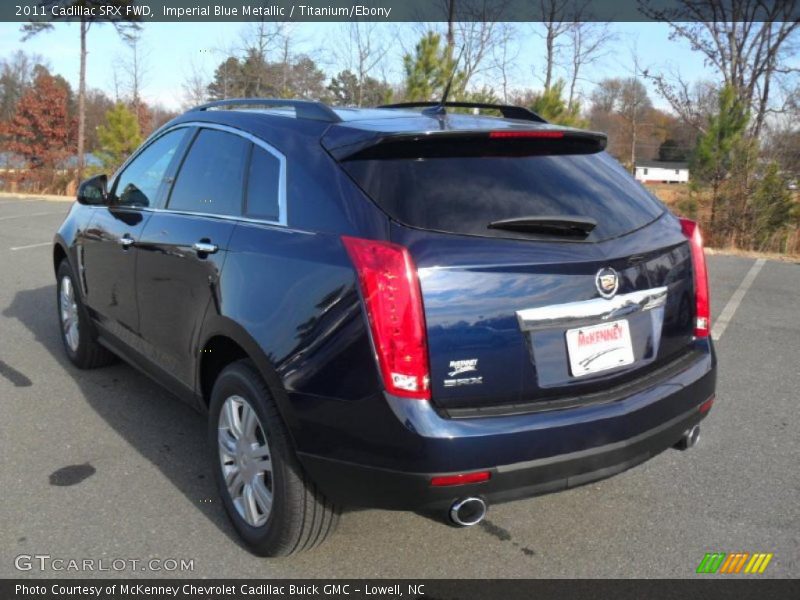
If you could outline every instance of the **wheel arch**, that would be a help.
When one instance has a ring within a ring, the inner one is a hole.
[[[196,372],[196,390],[203,408],[208,409],[214,382],[223,369],[236,360],[245,359],[251,360],[266,383],[275,400],[280,414],[293,440],[293,431],[296,424],[285,387],[272,361],[259,344],[241,325],[225,317],[219,317],[206,324],[198,348],[198,356]]]
[[[53,264],[54,272],[57,272],[59,266],[64,259],[68,259],[68,254],[65,243],[60,238],[56,238],[53,245],[52,252]]]

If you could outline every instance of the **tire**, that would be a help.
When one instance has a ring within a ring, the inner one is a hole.
[[[322,495],[301,467],[292,449],[288,433],[268,388],[250,360],[239,360],[225,368],[214,383],[211,400],[208,437],[212,450],[215,479],[228,516],[247,547],[255,554],[262,556],[286,556],[316,547],[333,532],[338,522],[340,511]],[[267,496],[264,489],[271,494],[271,502],[265,510]]]
[[[67,356],[74,365],[82,369],[92,369],[111,364],[116,358],[110,351],[98,343],[96,339],[96,332],[82,299],[79,287],[75,285],[76,280],[68,262],[65,258],[60,264],[57,270],[57,292],[56,297],[61,337]],[[71,329],[68,325],[67,318],[70,323],[75,325],[74,334],[70,333]]]

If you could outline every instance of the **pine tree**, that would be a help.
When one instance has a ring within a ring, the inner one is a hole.
[[[529,108],[548,121],[557,124],[574,127],[584,127],[588,124],[580,115],[580,107],[579,103],[575,102],[568,106],[566,101],[562,96],[565,85],[565,81],[560,79],[549,88],[535,95]]]
[[[710,211],[710,229],[715,232],[721,187],[730,173],[737,149],[742,150],[746,147],[741,143],[749,118],[748,112],[738,99],[732,87],[726,86],[719,92],[719,102],[718,113],[711,116],[706,133],[700,137],[692,157],[690,168],[694,182],[710,184],[712,192]]]
[[[122,164],[127,157],[141,144],[142,140],[137,116],[122,103],[118,102],[114,107],[106,113],[106,124],[98,127],[98,138],[100,145],[99,155],[106,171],[112,171]]]
[[[449,79],[454,70],[455,62],[450,47],[440,45],[441,39],[439,34],[429,31],[416,45],[414,55],[406,54],[403,59],[405,75],[405,101],[433,101],[440,100]],[[460,85],[463,75],[456,72],[451,89],[456,90],[460,89]]]
[[[789,232],[787,226],[791,226],[793,219],[793,209],[795,204],[786,179],[781,173],[777,162],[773,161],[768,164],[762,177],[755,187],[751,202],[753,217],[751,225],[754,237],[754,243],[757,250],[775,250],[781,252],[785,251],[785,243]]]

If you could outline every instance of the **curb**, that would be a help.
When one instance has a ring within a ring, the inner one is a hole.
[[[74,198],[69,196],[38,194],[10,193],[11,192],[0,192],[0,198],[35,201],[39,200],[61,202],[73,202]]]

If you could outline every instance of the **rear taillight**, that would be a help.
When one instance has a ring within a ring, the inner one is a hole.
[[[708,337],[710,332],[710,302],[708,281],[705,256],[703,246],[703,241],[699,226],[694,220],[679,218],[684,235],[688,238],[690,247],[693,266],[696,310],[695,337]]]
[[[343,236],[342,240],[355,267],[361,288],[384,384],[388,392],[398,396],[416,399],[430,399],[427,343],[420,289],[416,268],[406,248],[395,244]]]

